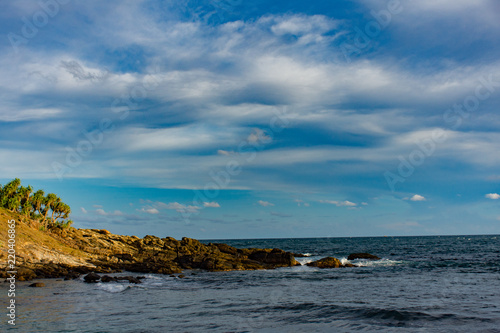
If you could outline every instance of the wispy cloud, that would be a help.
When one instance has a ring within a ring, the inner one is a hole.
[[[265,201],[261,200],[260,201],[259,199],[258,204],[264,207],[273,206],[275,206],[275,204]]]
[[[125,215],[120,210],[116,210],[112,212],[106,212],[104,209],[100,208],[99,208],[94,211],[99,215],[104,216],[120,216]]]
[[[357,206],[357,204],[350,201],[344,200],[346,201],[339,201],[325,200],[321,200],[318,202],[328,204],[335,205],[338,207],[353,207]]]
[[[215,202],[204,202],[203,205],[203,207],[208,208],[219,208],[221,207],[219,203]]]

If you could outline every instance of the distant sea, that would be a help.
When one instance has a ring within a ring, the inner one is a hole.
[[[307,253],[310,257],[297,259],[304,263],[327,256],[334,256],[345,262],[349,253],[368,252],[383,258],[376,261],[353,260],[358,268],[320,269],[304,266],[262,271],[209,272],[187,271],[185,280],[162,275],[146,274],[143,284],[113,283],[85,284],[82,279],[71,281],[44,280],[46,288],[27,288],[28,283],[18,283],[17,304],[18,317],[16,326],[9,329],[5,313],[2,320],[2,332],[169,332],[500,332],[500,236],[396,237],[235,240],[216,240],[238,247],[279,248],[292,252]],[[6,295],[6,282],[0,291]]]

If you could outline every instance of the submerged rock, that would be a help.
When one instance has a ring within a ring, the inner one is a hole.
[[[307,266],[322,268],[337,268],[342,267],[342,264],[339,259],[332,257],[327,257],[313,262],[307,263]]]
[[[349,260],[362,259],[375,260],[379,260],[382,259],[377,256],[367,253],[352,253],[354,254],[350,254],[347,259]]]
[[[29,287],[34,287],[38,288],[41,287],[45,287],[45,284],[43,283],[33,283],[28,286]]]

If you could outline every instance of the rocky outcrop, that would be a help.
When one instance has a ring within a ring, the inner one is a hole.
[[[315,267],[320,268],[338,268],[342,267],[342,264],[339,259],[332,257],[327,257],[316,261],[308,263],[307,266]]]
[[[214,271],[270,269],[297,265],[293,254],[279,249],[239,249],[225,244],[217,243],[203,244],[197,240],[185,237],[180,240],[169,237],[161,238],[149,235],[141,239],[135,236],[126,236],[116,235],[102,229],[56,229],[46,233],[30,227],[22,222],[17,223],[17,249],[18,269],[17,279],[21,281],[37,278],[56,278],[63,277],[67,280],[75,279],[85,274],[85,282],[94,283],[98,281],[104,282],[97,273],[109,273],[128,271],[141,273],[174,274],[180,273],[185,269],[201,269]],[[0,250],[0,263],[6,263],[6,251]],[[22,220],[17,216],[9,216],[1,219],[0,223],[5,223],[9,219]],[[0,277],[6,277],[4,267],[0,267]],[[1,234],[2,230],[7,230],[6,226],[0,226],[0,236],[6,237]]]
[[[382,259],[374,255],[367,253],[352,253],[354,254],[350,254],[347,259],[350,260],[361,259],[374,260],[378,260]]]

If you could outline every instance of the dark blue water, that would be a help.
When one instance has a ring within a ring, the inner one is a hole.
[[[380,256],[382,260],[370,262],[360,260],[352,262],[362,267],[322,270],[305,266],[264,271],[208,272],[186,272],[186,279],[149,274],[142,285],[115,284],[86,284],[81,281],[65,281],[45,280],[46,288],[26,288],[27,283],[18,283],[18,320],[15,329],[9,329],[4,318],[1,329],[20,332],[358,332],[500,332],[500,236],[481,236],[291,239],[249,240],[228,240],[223,242],[239,247],[281,248],[293,252],[310,253],[311,257],[298,259],[305,262],[326,256],[334,256],[345,261],[348,253],[367,252]]]

